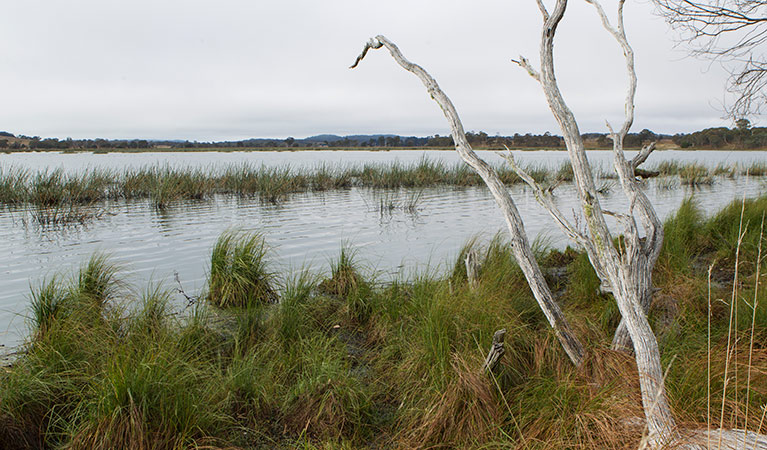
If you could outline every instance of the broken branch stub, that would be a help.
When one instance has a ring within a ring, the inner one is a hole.
[[[467,275],[467,279],[469,286],[472,290],[476,288],[478,284],[480,267],[479,258],[478,253],[476,249],[472,248],[467,253],[465,259],[465,266]]]
[[[488,354],[483,365],[483,371],[487,372],[491,372],[495,370],[505,352],[504,343],[504,338],[506,333],[506,329],[499,329],[494,334],[492,344]]]

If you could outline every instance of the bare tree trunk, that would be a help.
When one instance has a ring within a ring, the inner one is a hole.
[[[402,54],[397,46],[383,36],[379,35],[369,41],[351,68],[355,68],[371,48],[376,49],[385,47],[400,66],[417,76],[422,81],[432,98],[438,103],[449,123],[457,151],[464,161],[472,167],[481,177],[489,189],[502,212],[509,230],[512,251],[540,307],[572,362],[578,367],[582,364],[584,356],[583,347],[572,331],[559,306],[554,299],[531,249],[521,217],[507,189],[491,166],[476,155],[468,142],[461,122],[455,107],[433,78],[421,67],[408,61]]]
[[[651,274],[662,240],[662,227],[651,205],[637,185],[633,175],[634,164],[625,160],[622,143],[633,122],[636,79],[632,49],[628,44],[623,27],[623,0],[619,0],[617,29],[612,27],[600,5],[594,0],[587,0],[596,7],[604,26],[623,48],[630,83],[625,105],[626,120],[618,133],[610,129],[614,145],[614,165],[623,189],[630,201],[629,214],[620,214],[601,210],[592,173],[575,117],[567,106],[558,87],[554,73],[553,41],[556,30],[565,13],[568,0],[558,0],[550,15],[541,0],[539,5],[544,21],[540,52],[541,70],[539,75],[523,58],[520,63],[541,84],[550,107],[561,128],[572,164],[575,182],[592,245],[586,247],[590,260],[609,284],[633,344],[651,447],[656,448],[677,441],[679,436],[666,396],[658,344],[641,303],[646,292],[651,291]],[[613,215],[624,227],[623,248],[616,248],[604,218],[605,214]],[[649,235],[644,244],[640,241],[636,220],[632,214],[636,205]]]
[[[567,0],[557,0],[551,15],[542,0],[537,0],[544,22],[541,44],[541,69],[539,74],[524,57],[516,62],[541,84],[548,103],[562,131],[573,169],[575,184],[587,228],[584,233],[569,222],[557,207],[550,190],[544,190],[516,164],[510,152],[507,158],[512,167],[533,189],[537,200],[543,205],[566,234],[585,249],[593,266],[603,283],[613,294],[623,319],[622,326],[616,335],[617,345],[633,344],[643,405],[647,426],[647,444],[654,449],[680,444],[687,449],[704,448],[688,435],[684,437],[678,430],[667,400],[658,343],[647,319],[647,311],[653,290],[651,277],[663,240],[662,225],[651,204],[638,185],[635,176],[635,170],[649,155],[655,145],[646,146],[632,161],[626,159],[623,150],[623,141],[633,123],[636,82],[633,52],[626,38],[623,23],[623,0],[618,3],[617,28],[612,26],[597,0],[585,0],[595,6],[605,28],[622,47],[629,77],[629,86],[625,104],[625,121],[619,131],[609,130],[613,140],[614,165],[623,190],[629,201],[628,213],[619,213],[603,210],[599,202],[592,172],[575,118],[563,99],[555,78],[553,62],[553,38],[567,6]],[[461,122],[453,105],[434,80],[423,68],[408,61],[394,44],[379,35],[368,42],[352,67],[356,67],[370,49],[385,47],[400,66],[419,77],[434,100],[439,104],[450,124],[457,151],[465,161],[477,171],[492,193],[506,220],[511,238],[512,250],[539,304],[572,361],[577,365],[582,364],[583,352],[554,300],[531,250],[519,213],[507,190],[491,167],[474,153],[466,139]],[[616,246],[605,220],[605,214],[614,217],[624,227],[623,237]],[[640,239],[636,213],[645,231],[645,239]]]
[[[614,334],[611,347],[613,350],[624,351],[629,351],[633,349],[630,335],[626,326],[625,319],[622,318]],[[640,298],[640,304],[645,314],[648,314],[651,304],[654,291],[651,278],[650,277],[652,269],[648,272],[645,272],[637,275],[649,278],[639,283],[646,288],[644,288]]]

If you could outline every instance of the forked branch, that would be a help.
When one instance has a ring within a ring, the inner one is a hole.
[[[422,82],[431,96],[441,108],[450,126],[456,150],[465,162],[477,172],[486,184],[503,214],[509,230],[512,251],[539,305],[572,362],[578,367],[583,363],[584,349],[573,332],[553,296],[531,249],[520,214],[507,189],[491,166],[476,155],[466,138],[462,124],[455,107],[430,74],[420,66],[409,61],[404,57],[397,46],[383,36],[379,35],[368,41],[352,67],[356,67],[364,58],[369,50],[385,47],[394,59],[401,67],[417,76]]]
[[[545,189],[517,163],[511,151],[506,147],[507,153],[503,154],[499,153],[507,162],[513,171],[533,190],[535,198],[542,207],[546,209],[565,234],[578,245],[585,248],[589,245],[588,238],[579,231],[566,217],[557,206],[550,189]]]

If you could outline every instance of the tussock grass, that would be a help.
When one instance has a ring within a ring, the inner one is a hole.
[[[753,162],[750,166],[742,168],[740,172],[741,175],[759,176],[763,176],[767,175],[767,163],[759,162]]]
[[[30,175],[28,170],[11,167],[0,167],[0,202],[7,205],[15,205],[27,202],[27,188],[29,181]]]
[[[556,171],[554,178],[556,181],[560,181],[567,182],[573,181],[574,177],[574,173],[571,161],[564,161],[559,167]]]
[[[714,183],[715,179],[707,167],[697,164],[684,165],[678,172],[681,184],[693,187],[704,185],[710,185]]]
[[[273,286],[275,275],[269,271],[266,258],[268,250],[264,237],[257,233],[243,233],[234,231],[222,234],[217,241],[212,252],[210,266],[210,274],[207,299],[210,303],[221,308],[232,307],[246,307],[258,303],[277,303],[277,294]]]
[[[344,246],[325,277],[304,268],[277,280],[267,269],[269,255],[260,235],[228,232],[223,235],[212,252],[210,295],[179,315],[168,291],[156,284],[137,296],[120,284],[110,260],[98,255],[69,278],[60,275],[35,287],[30,298],[30,336],[25,355],[0,373],[0,446],[20,448],[416,448],[628,449],[638,447],[644,431],[636,368],[631,355],[608,350],[619,317],[611,296],[599,293],[599,281],[584,254],[572,248],[556,252],[539,243],[535,253],[569,320],[589,349],[583,368],[573,368],[550,330],[510,252],[509,243],[500,234],[489,241],[469,240],[446,273],[428,270],[381,286],[364,273],[353,250]],[[665,223],[666,239],[654,281],[659,289],[649,316],[669,369],[666,385],[674,412],[685,426],[705,429],[714,405],[717,422],[721,407],[724,426],[758,430],[767,396],[767,290],[761,282],[760,224],[767,207],[765,197],[731,205],[708,220],[690,199]],[[495,330],[506,327],[506,353],[492,377],[480,369]],[[468,285],[463,259],[470,250],[477,253],[480,266],[477,284]],[[263,283],[282,295],[274,305],[256,294]],[[738,242],[738,279],[733,273]],[[118,306],[125,301],[135,306],[127,310]]]
[[[682,203],[677,211],[664,222],[664,238],[662,254],[663,256],[658,263],[660,270],[666,271],[670,275],[675,275],[681,273],[690,273],[694,256],[700,249],[700,243],[699,238],[703,231],[704,217],[693,197],[687,197]]]
[[[674,160],[664,161],[657,164],[653,169],[657,171],[662,175],[678,175],[684,166],[682,162]]]
[[[359,288],[364,281],[361,277],[354,261],[355,254],[354,250],[345,245],[341,249],[337,260],[331,262],[331,277],[322,281],[319,285],[319,288],[323,293],[344,298],[355,290]]]
[[[53,326],[59,315],[62,310],[63,304],[67,297],[67,292],[62,289],[55,277],[47,281],[43,281],[38,288],[32,288],[30,298],[30,327],[33,331],[34,336],[38,338],[42,337],[49,328]]]

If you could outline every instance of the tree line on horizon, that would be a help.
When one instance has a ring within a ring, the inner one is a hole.
[[[111,139],[73,139],[41,138],[37,136],[14,135],[0,130],[0,151],[15,151],[36,150],[43,151],[99,149],[185,149],[214,148],[419,148],[446,148],[455,146],[452,137],[438,135],[424,137],[389,135],[365,135],[347,136],[323,135],[300,139],[289,137],[285,139],[268,139],[258,138],[235,141],[219,141],[203,142],[184,140]],[[647,129],[627,135],[624,144],[626,148],[640,148],[645,143],[656,140],[670,140],[682,149],[750,149],[767,148],[767,127],[752,127],[748,119],[739,119],[733,128],[719,127],[672,135],[657,134]],[[465,133],[469,143],[476,148],[503,149],[504,147],[530,149],[565,149],[563,137],[548,132],[541,134],[515,134],[511,136],[489,135],[483,131]],[[589,148],[608,149],[613,145],[607,133],[584,133],[583,137]]]

